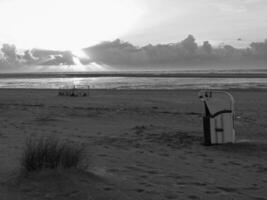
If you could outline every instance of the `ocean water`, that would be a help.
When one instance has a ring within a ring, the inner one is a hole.
[[[200,78],[165,78],[167,77],[159,78],[155,78],[151,77],[147,78],[137,77],[76,77],[68,78],[70,77],[62,78],[40,78],[0,78],[0,88],[23,88],[46,89],[57,89],[63,87],[70,87],[74,86],[83,88],[89,86],[90,88],[101,89],[256,89],[267,89],[267,78]]]
[[[83,72],[58,72],[50,73],[46,72],[40,73],[34,73],[0,74],[0,88],[24,88],[47,89],[56,89],[64,87],[88,87],[98,89],[267,89],[267,67],[265,66],[258,68],[253,67],[247,68],[234,68],[232,67],[215,69],[207,67],[184,68],[173,70],[168,70],[164,71],[160,70],[152,71],[119,71]],[[203,77],[203,74],[213,75],[216,74],[223,75],[228,74],[227,78],[221,77]],[[247,78],[237,75],[250,74]],[[151,77],[144,77],[139,75],[151,75]],[[183,77],[184,73],[188,76]],[[104,77],[100,75],[105,75]]]

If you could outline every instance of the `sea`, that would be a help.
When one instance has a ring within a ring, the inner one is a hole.
[[[0,88],[35,89],[57,89],[67,87],[87,88],[98,89],[160,89],[267,89],[267,66],[266,68],[254,69],[248,69],[244,70],[240,69],[225,69],[221,70],[197,69],[164,70],[130,71],[104,71],[70,72],[50,72],[4,73],[0,73]]]

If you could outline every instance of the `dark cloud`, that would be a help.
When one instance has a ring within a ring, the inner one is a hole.
[[[191,56],[191,55],[195,55],[196,52],[198,48],[197,42],[196,44],[194,36],[190,35],[188,37],[181,42],[181,44],[183,48],[186,52],[187,54]]]
[[[81,64],[87,65],[93,62],[110,66],[123,68],[140,69],[137,67],[147,66],[154,67],[173,66],[177,67],[191,65],[191,66],[208,65],[212,65],[216,66],[223,65],[247,65],[267,64],[267,39],[263,42],[255,42],[250,45],[250,48],[242,49],[238,49],[228,45],[222,45],[218,47],[213,47],[207,40],[201,45],[197,44],[194,36],[190,35],[186,38],[179,42],[169,44],[147,45],[142,47],[138,47],[118,39],[113,41],[100,43],[100,44],[87,48],[83,49],[90,59],[86,58],[78,58],[69,51],[59,51],[38,49],[26,50],[19,54],[15,45],[4,44],[0,50],[0,66],[1,70],[6,69],[18,69],[24,66],[33,66],[42,65],[46,66],[69,65],[75,65],[74,59],[75,60],[79,59]]]
[[[258,58],[260,63],[266,62],[267,48],[267,42],[259,43],[252,43],[251,48],[245,49],[237,49],[229,45],[225,45],[218,47],[212,47],[208,41],[205,41],[202,45],[198,46],[193,35],[190,35],[180,42],[169,44],[149,45],[142,47],[138,47],[126,42],[124,42],[118,39],[110,42],[106,42],[84,49],[93,62],[101,63],[109,65],[118,65],[127,67],[128,65],[132,66],[133,65],[162,65],[186,65],[227,64],[237,64],[235,63],[243,64],[250,63],[250,61],[257,63],[256,58]]]
[[[1,50],[4,56],[4,59],[8,62],[13,63],[17,62],[17,58],[18,58],[15,45],[5,44],[3,44]]]
[[[252,50],[253,55],[257,57],[264,58],[266,58],[267,54],[267,39],[263,42],[255,42],[250,45]]]
[[[212,53],[212,47],[210,43],[208,42],[210,41],[204,41],[202,47],[203,52],[208,55],[211,55]]]
[[[74,65],[73,54],[69,51],[62,51],[46,50],[38,49],[26,50],[21,53],[18,53],[18,52],[15,45],[5,44],[3,44],[1,49],[0,50],[0,68],[1,70],[10,71],[14,71],[19,70],[26,66],[31,66],[44,65],[48,66],[53,65],[55,66],[60,65]]]
[[[33,49],[32,51],[31,49],[31,53],[35,58],[39,65],[74,65],[73,56],[71,52],[69,51],[61,51],[47,50],[37,49]]]

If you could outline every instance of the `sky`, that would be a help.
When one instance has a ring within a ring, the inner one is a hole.
[[[73,51],[99,43],[99,42],[113,40],[119,38],[139,46],[142,46],[147,44],[172,43],[180,41],[187,37],[188,34],[193,34],[199,43],[208,39],[213,45],[228,44],[238,47],[245,47],[254,41],[262,41],[267,39],[267,0],[111,0],[0,0],[0,43],[12,43],[21,48],[39,48],[65,50],[71,50]]]

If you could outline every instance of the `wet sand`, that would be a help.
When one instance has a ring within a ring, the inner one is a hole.
[[[92,90],[89,97],[66,97],[58,96],[56,90],[11,90],[0,90],[0,199],[104,199],[142,199],[146,200],[169,199],[252,199],[259,200],[267,198],[267,91],[258,91],[240,90],[230,91],[236,100],[236,135],[238,142],[234,145],[224,145],[208,147],[202,145],[203,140],[202,127],[202,106],[197,97],[198,91],[174,90]],[[60,138],[86,147],[89,166],[86,172],[70,171],[52,172],[46,171],[34,174],[27,178],[19,176],[21,154],[27,137],[38,137],[52,135]]]

